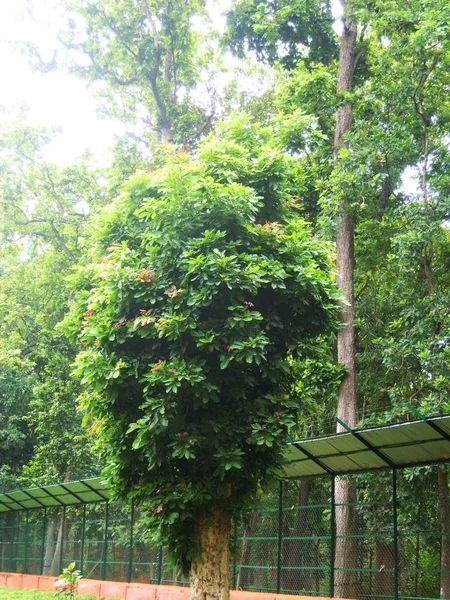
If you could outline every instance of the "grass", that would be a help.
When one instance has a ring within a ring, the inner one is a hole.
[[[57,597],[55,597],[54,592],[46,592],[30,590],[20,590],[12,589],[4,587],[0,587],[0,600],[56,600]],[[76,595],[77,600],[96,600],[94,596],[90,595]]]

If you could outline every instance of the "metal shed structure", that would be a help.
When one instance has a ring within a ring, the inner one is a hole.
[[[337,418],[343,432],[317,438],[290,442],[285,455],[285,470],[288,478],[299,478],[332,475],[336,476],[388,468],[393,469],[435,464],[450,461],[450,416],[429,417],[420,417],[418,420],[363,429],[352,429]]]
[[[323,596],[346,595],[345,590],[336,589],[338,568],[335,564],[335,548],[340,536],[336,530],[336,518],[343,509],[353,510],[357,519],[356,533],[352,536],[357,554],[352,574],[359,598],[406,600],[439,597],[440,577],[450,574],[441,569],[440,546],[450,532],[440,530],[436,468],[450,461],[450,416],[425,418],[410,407],[417,420],[391,425],[352,429],[340,421],[340,432],[331,435],[289,442],[285,454],[286,480],[268,490],[260,506],[247,523],[234,529],[235,542],[241,546],[240,556],[235,556],[232,566],[232,584],[235,589]],[[110,502],[107,484],[99,477],[0,493],[0,563],[2,571],[57,574],[69,562],[75,561],[87,578],[171,584],[187,584],[177,578],[167,559],[165,550],[151,547],[143,536],[144,527],[137,507]],[[335,503],[335,486],[339,479],[349,476],[357,483],[357,501],[351,505]],[[414,491],[422,481],[424,490],[418,495]]]

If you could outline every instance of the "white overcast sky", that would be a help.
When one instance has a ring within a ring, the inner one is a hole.
[[[111,146],[114,134],[122,132],[122,127],[116,121],[101,119],[96,115],[96,101],[84,80],[58,72],[52,72],[48,74],[33,73],[28,65],[27,61],[14,46],[14,42],[32,40],[45,47],[47,43],[52,44],[57,26],[55,22],[56,14],[51,7],[54,0],[0,0],[0,80],[2,84],[0,88],[0,106],[12,107],[22,103],[30,107],[29,120],[31,124],[62,127],[62,133],[46,152],[48,160],[65,163],[70,162],[88,148],[100,163],[107,162],[107,150]],[[26,14],[27,2],[33,7],[33,11],[45,19],[47,23],[33,22]],[[232,0],[211,0],[215,5],[215,21],[218,16],[218,4],[222,10],[232,5]]]
[[[119,125],[111,120],[99,119],[96,114],[96,102],[83,80],[56,72],[47,74],[33,73],[28,65],[27,61],[14,46],[14,42],[26,39],[33,39],[45,45],[49,31],[46,26],[32,23],[23,13],[26,7],[26,0],[0,0],[0,80],[2,84],[0,90],[0,105],[10,107],[23,103],[30,107],[29,121],[33,124],[62,127],[62,133],[47,151],[48,159],[60,162],[70,162],[88,147],[100,162],[105,162],[107,149],[111,145],[114,133],[119,133],[121,129]],[[32,0],[34,4],[46,5],[46,0]]]

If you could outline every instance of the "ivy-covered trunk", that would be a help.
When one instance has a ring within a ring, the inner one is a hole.
[[[215,510],[207,517],[197,523],[195,535],[199,551],[198,555],[192,561],[190,574],[191,600],[228,600],[230,587],[230,557],[229,542],[231,530],[231,520],[228,514],[221,510]]]

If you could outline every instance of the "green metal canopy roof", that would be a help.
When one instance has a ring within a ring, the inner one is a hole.
[[[94,478],[90,479],[80,480],[45,486],[37,486],[32,488],[16,490],[6,493],[0,491],[0,513],[5,512],[41,508],[61,507],[81,504],[85,504],[108,500],[109,494],[106,483],[102,478]]]
[[[450,416],[428,418],[397,424],[353,430],[340,421],[346,431],[322,437],[289,443],[285,455],[285,470],[287,478],[297,478],[328,475],[339,475],[386,468],[401,468],[450,461]]]
[[[291,442],[286,447],[284,468],[287,478],[299,478],[329,475],[342,475],[380,469],[409,467],[450,461],[450,415],[428,418],[422,417],[415,409],[411,410],[422,418],[415,421],[354,430],[339,421],[345,431],[331,435]],[[43,508],[62,507],[106,501],[109,499],[109,490],[106,482],[102,478],[98,477],[45,486],[37,486],[30,488],[0,493],[0,513],[5,512]]]

